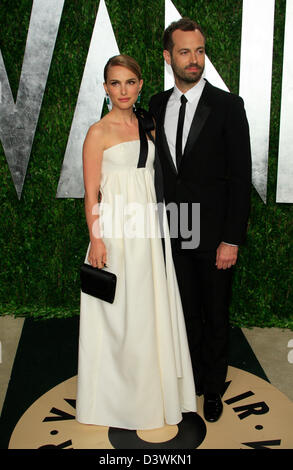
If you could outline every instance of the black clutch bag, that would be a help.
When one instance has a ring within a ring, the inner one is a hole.
[[[113,303],[115,294],[117,279],[116,275],[110,272],[106,271],[102,269],[96,268],[88,264],[84,263],[81,267],[80,272],[81,290],[85,293],[110,303]]]

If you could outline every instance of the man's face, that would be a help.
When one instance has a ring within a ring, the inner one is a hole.
[[[172,38],[174,44],[172,52],[164,50],[163,54],[166,61],[172,68],[177,86],[181,84],[186,87],[186,85],[191,84],[193,85],[199,81],[203,73],[205,62],[205,40],[202,34],[198,30],[188,31],[175,30],[172,34]]]

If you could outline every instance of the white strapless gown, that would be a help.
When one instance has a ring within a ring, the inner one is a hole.
[[[166,262],[163,255],[162,241],[159,235],[159,222],[155,204],[156,200],[153,169],[154,157],[154,144],[148,140],[148,158],[145,168],[137,168],[140,142],[135,140],[118,144],[106,150],[103,156],[101,185],[104,240],[107,250],[107,269],[117,275],[117,285],[114,303],[108,304],[81,292],[80,327],[76,419],[83,423],[131,429],[151,429],[179,423],[182,419],[182,412],[196,412],[196,396],[182,308],[171,253],[170,239],[165,226],[165,240]],[[147,233],[152,236],[142,236],[142,229]],[[142,209],[146,211],[142,217]]]

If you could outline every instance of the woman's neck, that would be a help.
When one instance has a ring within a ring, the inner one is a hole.
[[[122,124],[129,125],[129,126],[133,125],[134,122],[136,122],[136,116],[133,110],[133,108],[122,110],[116,107],[112,107],[114,108],[111,110],[112,118],[114,119]]]

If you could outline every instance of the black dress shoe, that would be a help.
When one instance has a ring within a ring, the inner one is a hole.
[[[204,395],[204,403],[203,407],[204,415],[205,419],[209,422],[216,422],[219,418],[221,415],[223,410],[223,406],[220,394],[210,393]]]

